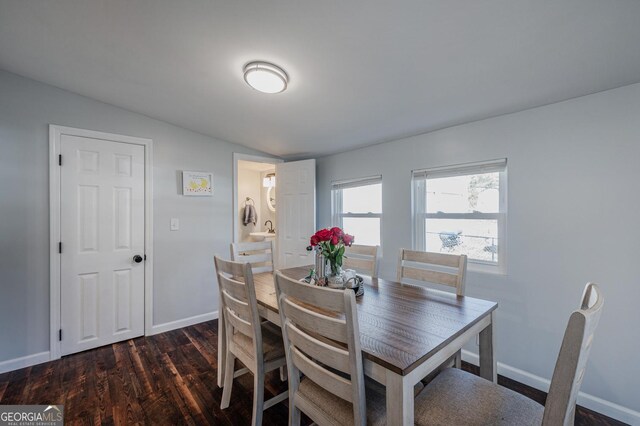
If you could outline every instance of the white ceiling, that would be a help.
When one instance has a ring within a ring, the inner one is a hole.
[[[640,0],[407,0],[399,1],[377,0],[322,1],[302,0],[183,0],[0,0],[0,68],[225,140],[236,142],[284,157],[317,156],[575,97],[640,81]],[[287,92],[268,96],[252,90],[242,81],[242,65],[252,60],[269,60],[281,66],[291,75]]]

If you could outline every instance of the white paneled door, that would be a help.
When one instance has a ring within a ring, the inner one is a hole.
[[[309,245],[309,239],[315,232],[315,160],[298,161],[276,164],[276,174],[277,178],[276,191],[277,206],[276,210],[278,229],[278,242],[277,246],[278,256],[278,268],[285,268],[315,264],[311,253],[306,250]]]
[[[61,207],[60,229],[61,233],[61,325],[62,331],[61,354],[65,355],[143,335],[144,331],[144,228],[145,155],[144,146],[62,134],[60,145],[62,158],[60,203]]]

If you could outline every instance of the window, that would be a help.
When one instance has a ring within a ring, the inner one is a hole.
[[[417,250],[455,254],[466,254],[473,268],[488,271],[505,272],[506,191],[506,159],[493,161],[423,170],[413,172],[414,245]]]
[[[382,176],[332,183],[332,220],[333,226],[338,226],[342,228],[348,233],[355,236],[355,243],[363,245],[380,245],[381,233],[380,229],[382,213]]]

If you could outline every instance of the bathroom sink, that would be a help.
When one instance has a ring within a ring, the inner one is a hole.
[[[266,232],[253,232],[249,234],[255,241],[263,241],[266,239],[272,239],[276,237],[276,233],[271,233],[264,231]]]

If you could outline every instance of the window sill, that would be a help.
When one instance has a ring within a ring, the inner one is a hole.
[[[468,271],[486,274],[498,275],[502,276],[506,276],[507,274],[506,268],[502,265],[492,265],[480,262],[473,261],[469,259],[467,267]]]

